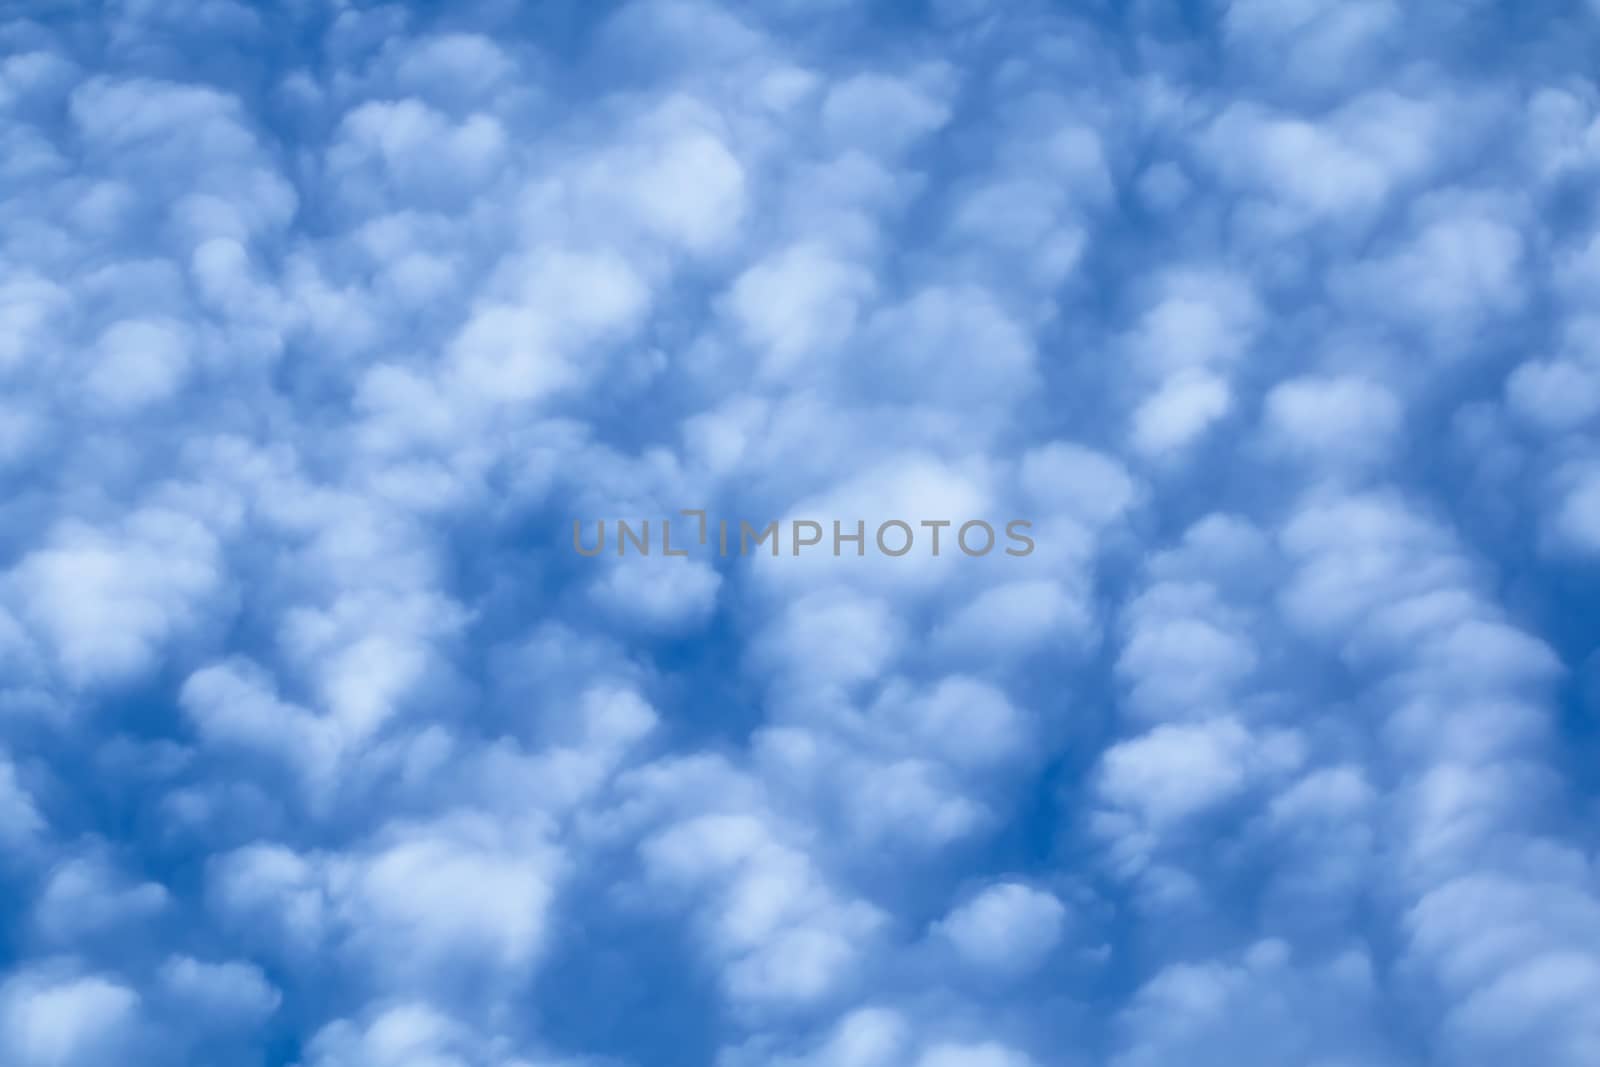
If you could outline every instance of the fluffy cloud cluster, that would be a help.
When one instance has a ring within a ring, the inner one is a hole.
[[[138,1],[8,12],[0,29],[0,920],[0,1060],[23,1067],[141,1064],[319,1067],[1266,1065],[1600,1063],[1600,889],[1593,822],[1600,521],[1600,12],[1321,0],[1079,5],[941,0],[910,10],[789,0],[451,5]],[[675,516],[683,508],[748,520],[1029,519],[1034,553],[585,558],[570,550],[571,522]]]

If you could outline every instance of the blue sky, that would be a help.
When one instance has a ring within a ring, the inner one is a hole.
[[[1458,1067],[1600,1063],[1600,657],[1600,87],[1600,4],[1227,0],[845,2],[838,0],[404,3],[18,0],[0,13],[0,1062],[11,1067],[1115,1067]],[[579,557],[571,523],[661,518],[687,507],[737,521],[1030,520],[1037,551],[1007,555]]]

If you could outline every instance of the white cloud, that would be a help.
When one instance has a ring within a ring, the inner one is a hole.
[[[970,410],[972,405],[1013,401],[1036,386],[1034,343],[1016,320],[988,292],[973,288],[929,287],[875,314],[867,325],[861,355],[853,369],[870,395]]]
[[[670,569],[662,571],[661,561],[632,556],[607,569],[604,578],[596,578],[590,596],[622,625],[676,629],[703,622],[714,610],[722,577],[704,561],[680,560],[668,565]],[[674,545],[674,551],[690,546]]]
[[[171,905],[170,896],[164,887],[154,882],[133,882],[116,871],[105,856],[93,853],[64,861],[53,870],[35,905],[35,922],[40,932],[53,941],[69,945],[77,938],[90,936],[109,928],[150,922]]]
[[[396,64],[396,80],[431,94],[444,93],[461,97],[480,97],[505,83],[515,72],[515,64],[493,41],[484,35],[471,33],[447,33],[406,43]]]
[[[839,897],[818,873],[805,853],[781,841],[766,822],[749,815],[703,815],[669,827],[646,841],[642,850],[650,879],[678,891],[698,890],[704,903],[700,918],[710,954],[720,963],[724,988],[737,1002],[778,1007],[813,1002],[830,995],[858,975],[873,936],[884,920],[879,911],[864,902]]]
[[[1143,365],[1165,374],[1195,368],[1220,367],[1241,359],[1259,327],[1262,308],[1248,281],[1231,274],[1192,268],[1172,268],[1154,282],[1151,301],[1134,330],[1126,337],[1130,354]]]
[[[952,911],[934,926],[934,931],[952,944],[964,962],[980,969],[1001,974],[1021,974],[1039,966],[1053,951],[1061,938],[1067,912],[1056,896],[1015,882],[995,884]]]
[[[579,193],[599,214],[620,211],[646,234],[691,254],[711,253],[730,240],[741,230],[747,209],[748,191],[745,167],[722,135],[716,111],[687,96],[676,96],[665,100],[638,118],[617,147],[601,155],[580,177]]]
[[[8,1061],[20,1067],[85,1067],[104,1062],[105,1058],[128,1053],[139,1022],[140,996],[125,985],[104,976],[55,973],[56,968],[19,970],[0,987],[0,1018],[5,1022],[0,1048],[6,1049]]]
[[[1236,960],[1167,964],[1138,991],[1121,1020],[1122,1049],[1109,1061],[1117,1067],[1144,1067],[1169,1062],[1175,1057],[1208,1067],[1236,1064],[1264,1067],[1282,1062],[1389,1064],[1405,1062],[1374,1030],[1376,992],[1372,961],[1361,949],[1349,948],[1321,961],[1297,963],[1283,941],[1263,939],[1245,949]]]
[[[1552,430],[1575,429],[1600,412],[1600,370],[1569,359],[1524,362],[1513,371],[1507,382],[1507,399],[1512,410],[1531,422]]]
[[[597,368],[579,358],[583,348],[627,335],[647,307],[648,291],[638,273],[618,255],[552,248],[515,263],[515,297],[479,305],[450,346],[449,361],[455,379],[470,399],[482,404],[531,402],[584,381]]]
[[[1265,398],[1265,421],[1269,440],[1293,454],[1305,455],[1322,462],[1338,465],[1372,462],[1386,457],[1400,429],[1402,409],[1393,394],[1379,385],[1357,378],[1299,378],[1276,385]]]
[[[887,666],[901,645],[900,628],[890,608],[882,601],[843,590],[824,590],[801,597],[787,606],[757,641],[753,653],[778,672],[808,684],[853,684],[873,679]]]
[[[917,1062],[917,1067],[1033,1067],[1035,1061],[1016,1050],[994,1042],[985,1042],[978,1044],[941,1043],[927,1050]]]
[[[828,93],[822,108],[823,127],[835,144],[873,151],[896,151],[943,125],[949,116],[948,108],[932,93],[905,79],[874,74],[863,74],[838,83]]]
[[[45,822],[31,795],[18,780],[15,766],[10,760],[0,757],[0,838],[13,848],[24,846],[34,839],[45,827]]]
[[[544,944],[548,911],[561,868],[559,857],[537,833],[520,833],[485,818],[467,815],[391,831],[364,856],[332,858],[326,875],[339,919],[349,927],[351,942],[377,965],[425,974],[428,969],[460,963],[518,970],[527,967]]]
[[[1159,456],[1182,449],[1195,441],[1214,423],[1227,415],[1233,405],[1230,390],[1224,381],[1210,374],[1185,374],[1166,381],[1154,395],[1140,405],[1134,414],[1133,443],[1143,453]]]
[[[1116,744],[1105,753],[1101,766],[1100,793],[1107,801],[1136,812],[1148,823],[1161,826],[1199,814],[1237,795],[1258,777],[1292,770],[1303,759],[1301,743],[1292,735],[1255,736],[1231,719],[1220,719],[1193,725],[1163,725],[1139,737]]]
[[[958,658],[977,659],[992,663],[1025,656],[1044,647],[1076,646],[1086,644],[1093,631],[1093,610],[1084,597],[1064,589],[1060,583],[1048,581],[1018,581],[987,588],[940,623],[933,642],[945,654]]]
[[[520,824],[474,812],[457,812],[422,823],[396,822],[370,840],[345,852],[300,854],[281,846],[259,844],[230,853],[213,865],[209,878],[212,901],[230,921],[259,927],[268,943],[277,940],[294,955],[327,949],[345,954],[364,967],[375,985],[397,988],[423,988],[450,977],[477,975],[514,983],[526,976],[546,945],[549,912],[566,865],[543,826],[527,815]]]
[[[868,715],[912,741],[916,747],[950,765],[975,769],[1000,767],[1024,757],[1028,750],[1028,716],[1012,704],[1005,692],[994,685],[974,678],[951,674],[924,692],[909,693],[895,686],[888,687]]]
[[[1113,458],[1069,442],[1053,442],[1024,453],[1019,469],[1019,480],[1024,490],[1038,506],[1080,517],[1089,522],[1102,523],[1119,518],[1136,499],[1136,487],[1125,468]]]
[[[1565,542],[1585,553],[1600,551],[1600,468],[1589,466],[1578,470],[1562,496],[1554,517],[1554,530]]]
[[[209,1026],[258,1026],[274,1013],[281,1003],[281,995],[256,965],[235,961],[210,963],[179,955],[171,957],[160,968],[160,981],[166,993],[197,1021]]]
[[[806,380],[818,376],[837,359],[837,349],[852,335],[861,307],[874,290],[872,276],[859,265],[838,256],[814,241],[784,249],[755,264],[736,279],[727,296],[727,310],[746,339],[761,352],[762,377],[767,381]]]
[[[1222,704],[1236,685],[1251,675],[1259,656],[1237,613],[1220,603],[1213,588],[1193,583],[1160,582],[1138,596],[1129,606],[1129,636],[1117,663],[1117,671],[1133,684],[1132,710],[1159,717],[1194,717]]]
[[[246,661],[231,661],[202,667],[187,679],[180,693],[181,705],[206,743],[221,746],[239,746],[272,754],[296,769],[316,799],[325,798],[334,785],[333,777],[344,743],[336,723],[318,717],[306,710],[280,701],[269,688],[270,680],[259,667]]]
[[[25,357],[36,358],[52,318],[60,314],[67,303],[66,291],[48,280],[24,271],[0,281],[0,326],[4,326],[4,335],[0,339],[0,369],[7,369],[21,362]]]
[[[1423,205],[1416,213],[1416,223],[1404,243],[1386,254],[1353,266],[1334,280],[1337,290],[1352,302],[1382,316],[1398,319],[1439,337],[1444,343],[1438,355],[1451,359],[1462,332],[1495,316],[1515,311],[1527,297],[1520,269],[1526,250],[1521,230],[1498,204],[1445,201]]]
[[[1527,880],[1485,873],[1450,882],[1427,894],[1406,918],[1413,935],[1413,953],[1426,960],[1442,982],[1462,999],[1445,1021],[1451,1054],[1468,1063],[1487,1062],[1516,1048],[1552,1064],[1580,1064],[1600,1049],[1600,1030],[1587,1009],[1600,989],[1600,913],[1592,894],[1556,880]]]
[[[321,1028],[308,1043],[300,1067],[340,1067],[358,1063],[372,1067],[537,1067],[534,1063],[508,1053],[497,1040],[483,1038],[472,1027],[421,1001],[399,1001],[374,1010],[363,1022],[340,1019]]]
[[[80,683],[120,680],[148,668],[168,641],[196,622],[205,600],[222,583],[218,541],[205,525],[186,515],[159,507],[140,509],[110,533],[77,521],[58,525],[46,546],[30,552],[12,571],[8,580],[19,600],[19,614],[34,626],[71,680]]]
[[[497,120],[488,115],[473,115],[458,123],[419,100],[409,98],[393,101],[368,101],[351,110],[342,120],[338,139],[329,152],[329,165],[352,198],[364,199],[370,195],[365,185],[374,179],[392,184],[398,193],[415,195],[427,200],[456,200],[492,179],[502,169],[508,149],[507,135]]]
[[[189,343],[182,325],[174,322],[127,320],[109,326],[97,343],[95,360],[86,380],[87,393],[95,404],[117,412],[133,410],[170,398],[180,387],[189,367]]]

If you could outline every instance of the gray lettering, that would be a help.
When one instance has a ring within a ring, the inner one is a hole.
[[[899,520],[889,520],[880,525],[876,534],[876,541],[879,549],[883,554],[893,557],[903,556],[911,550],[914,537],[914,533],[909,524]],[[884,531],[890,527],[897,527],[905,532],[905,541],[902,547],[897,551],[890,551],[884,540]]]
[[[749,537],[754,536],[754,544],[759,548],[770,535],[771,541],[771,553],[775,558],[779,552],[778,525],[777,521],[768,524],[758,535],[748,522],[740,520],[740,556],[748,555]]]
[[[992,526],[983,520],[972,520],[962,525],[958,532],[958,540],[961,550],[969,556],[984,556],[993,548],[995,541],[995,532]],[[987,540],[982,549],[975,551],[970,548],[967,543],[967,532],[974,527],[981,527],[987,535]]]

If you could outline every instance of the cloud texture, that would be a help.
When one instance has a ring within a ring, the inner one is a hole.
[[[124,0],[11,5],[0,24],[0,1061],[16,1067],[579,1067],[1144,1067],[1151,1064],[1590,1067],[1600,1061],[1600,733],[1600,87],[1600,11],[1593,4],[1296,0],[863,4],[793,0],[417,4]],[[690,507],[735,520],[1031,519],[1031,555],[909,554],[583,558],[570,549],[572,520],[659,519]]]

